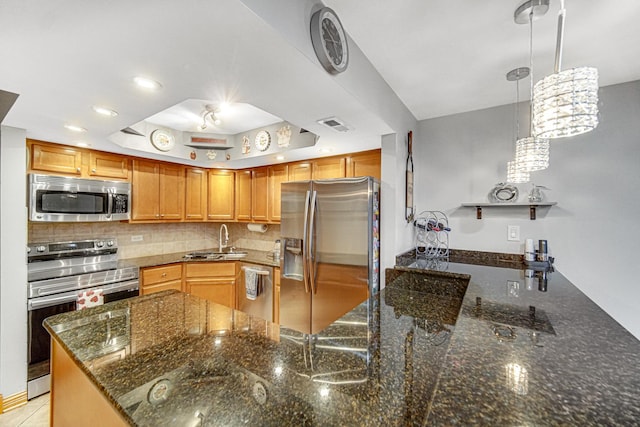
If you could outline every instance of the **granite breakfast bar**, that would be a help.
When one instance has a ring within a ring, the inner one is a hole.
[[[418,269],[410,257],[398,258],[398,267],[386,271],[387,287],[317,335],[308,336],[180,292],[170,291],[106,304],[92,309],[55,316],[44,321],[55,342],[124,424],[151,426],[168,425],[406,425],[632,425],[640,423],[640,343],[558,272],[530,277],[520,265],[491,266],[459,263],[447,263],[445,272]],[[54,367],[51,408],[55,420],[57,404],[74,397],[56,394],[56,371]]]

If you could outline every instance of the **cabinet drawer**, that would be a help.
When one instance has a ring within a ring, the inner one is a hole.
[[[174,265],[169,265],[158,267],[147,268],[143,269],[142,274],[143,285],[149,285],[169,281],[182,279],[182,264],[172,264]]]
[[[186,264],[186,272],[185,276],[188,278],[195,277],[228,276],[235,276],[235,262],[199,262],[195,263],[190,263]]]

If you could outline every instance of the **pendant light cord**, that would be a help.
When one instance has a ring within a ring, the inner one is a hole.
[[[533,125],[534,119],[533,114],[533,84],[534,80],[533,69],[533,7],[529,14],[530,33],[529,42],[529,60],[530,94],[529,110],[530,120],[530,130],[529,136],[534,137],[533,129]]]
[[[555,61],[554,72],[558,74],[561,70],[562,52],[563,47],[564,27],[565,16],[566,12],[564,4],[564,0],[560,0],[560,10],[558,16],[557,40],[555,57]]]

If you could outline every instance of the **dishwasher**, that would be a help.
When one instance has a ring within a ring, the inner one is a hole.
[[[248,314],[273,322],[273,268],[261,265],[247,263],[241,262],[239,270],[239,280],[236,281],[237,309]]]

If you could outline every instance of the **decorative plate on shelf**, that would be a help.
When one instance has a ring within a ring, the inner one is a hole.
[[[263,151],[267,150],[269,146],[271,141],[271,137],[268,131],[264,130],[260,131],[259,131],[255,138],[255,145],[258,150]]]
[[[157,149],[161,151],[169,151],[174,147],[175,143],[175,137],[168,131],[157,129],[152,132],[150,137],[152,145]]]
[[[518,198],[519,193],[518,188],[510,184],[499,183],[489,192],[488,196],[489,202],[494,203],[505,203],[516,202]]]

